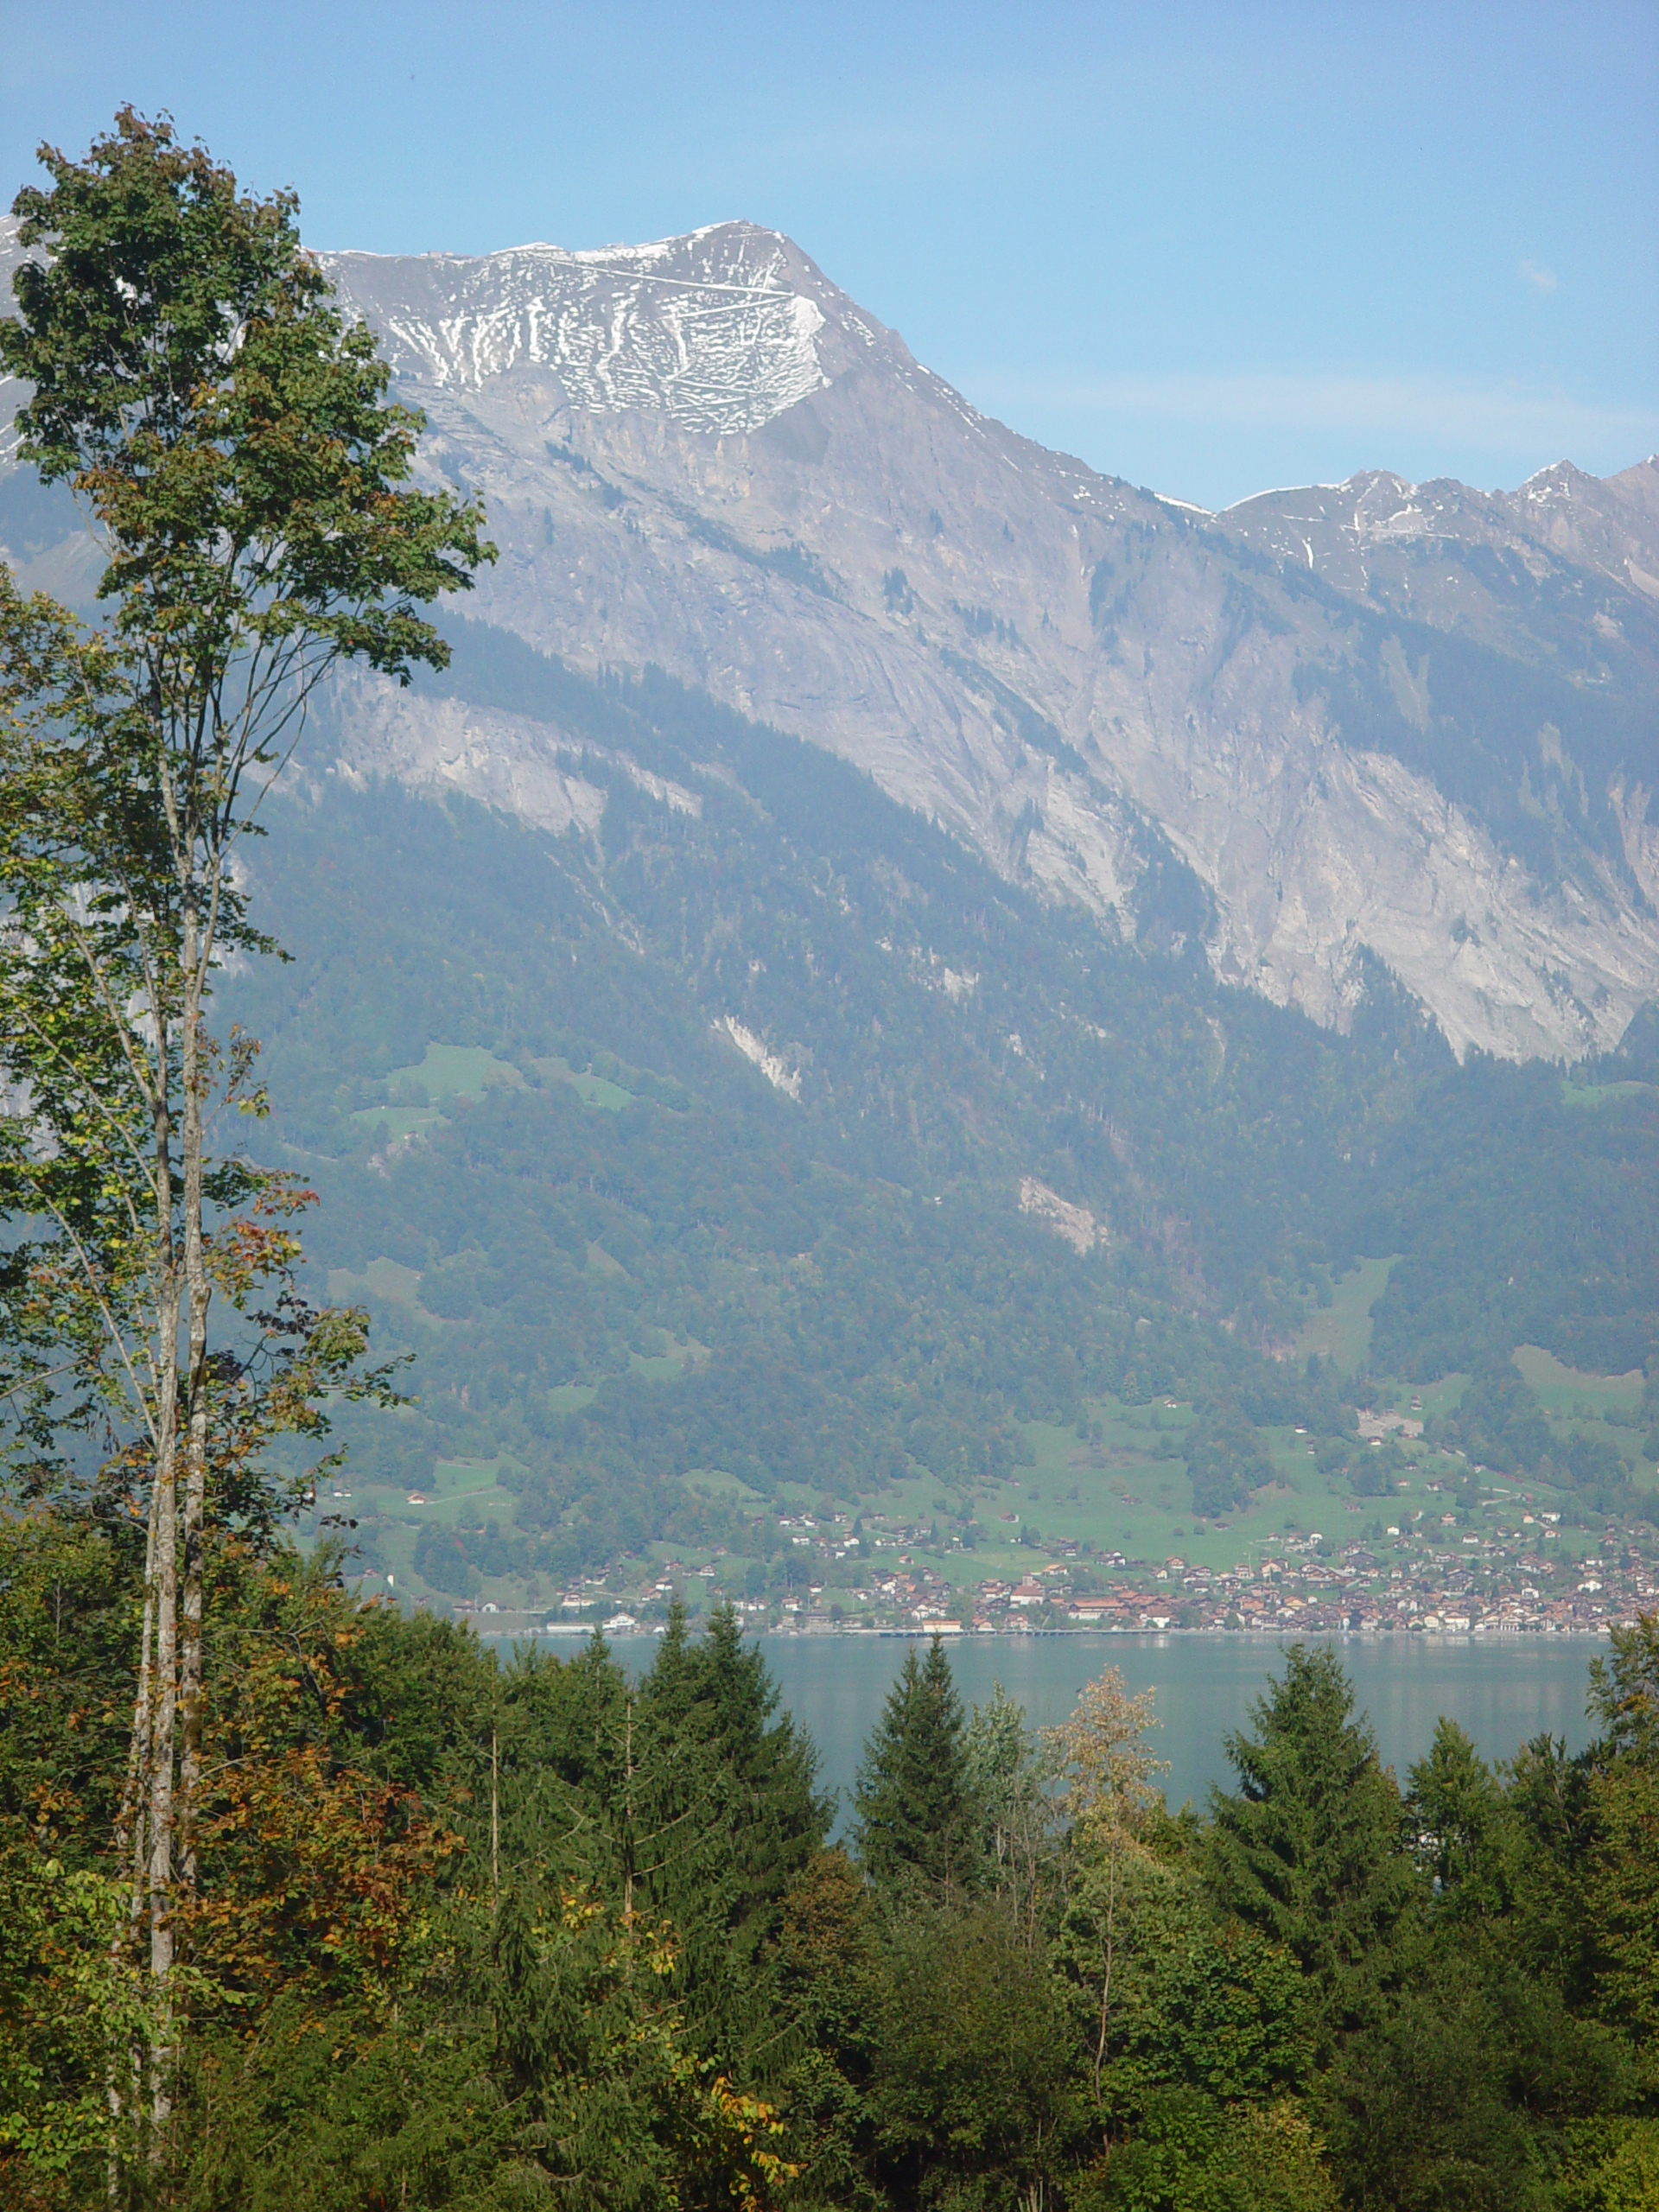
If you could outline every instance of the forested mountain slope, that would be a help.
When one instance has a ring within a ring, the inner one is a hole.
[[[657,1539],[735,1540],[735,1529],[684,1478],[716,1469],[758,1497],[784,1484],[867,1503],[893,1480],[923,1472],[966,1525],[979,1486],[1014,1465],[1022,1421],[1080,1418],[1098,1394],[1193,1401],[1224,1478],[1206,1510],[1220,1514],[1265,1477],[1251,1427],[1300,1421],[1343,1452],[1346,1430],[1332,1380],[1283,1357],[1304,1316],[1360,1254],[1402,1255],[1373,1322],[1390,1372],[1423,1378],[1498,1365],[1529,1341],[1581,1366],[1624,1373],[1658,1344],[1653,1077],[1639,1038],[1605,1071],[1628,1085],[1586,1110],[1549,1068],[1456,1063],[1434,1029],[1376,967],[1347,1037],[1218,982],[1192,939],[1203,891],[1169,849],[1150,840],[1130,940],[1007,880],[845,763],[661,678],[591,683],[501,632],[461,625],[452,668],[424,690],[422,712],[475,711],[535,730],[538,827],[459,797],[442,803],[350,768],[296,785],[255,858],[255,901],[296,958],[227,985],[227,1008],[266,1038],[277,1135],[324,1198],[312,1256],[376,1307],[381,1342],[416,1351],[416,1408],[353,1439],[353,1465],[418,1484],[438,1460],[492,1462],[509,1492],[496,1503],[554,1566],[596,1565]]]

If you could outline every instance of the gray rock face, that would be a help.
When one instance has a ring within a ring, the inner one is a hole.
[[[1507,496],[1371,474],[1344,486],[1274,493],[1211,517],[1096,474],[979,415],[779,234],[734,223],[653,245],[575,255],[538,245],[482,258],[334,257],[327,264],[346,306],[378,331],[404,395],[429,416],[422,466],[485,493],[501,558],[466,610],[583,668],[659,666],[736,708],[842,753],[992,859],[1124,932],[1147,926],[1173,850],[1209,894],[1208,952],[1220,974],[1341,1026],[1378,960],[1430,1009],[1458,1051],[1571,1055],[1613,1044],[1659,976],[1659,465],[1599,481],[1561,463]],[[424,784],[458,786],[537,820],[582,823],[590,802],[557,768],[548,733],[514,717],[350,683],[341,692],[348,757]]]

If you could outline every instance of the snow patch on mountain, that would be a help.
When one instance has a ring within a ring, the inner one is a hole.
[[[395,371],[441,390],[472,390],[525,368],[551,372],[569,406],[600,415],[642,410],[665,415],[686,429],[724,435],[755,430],[827,382],[816,343],[826,319],[817,302],[793,282],[784,239],[747,226],[725,226],[642,247],[574,251],[539,244],[474,259],[438,255],[388,264],[359,253],[329,257],[327,266],[346,308],[377,324]],[[385,279],[395,268],[400,298],[383,299]]]

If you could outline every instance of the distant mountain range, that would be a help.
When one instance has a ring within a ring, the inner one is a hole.
[[[585,672],[658,667],[721,702],[838,753],[985,856],[1002,875],[1092,910],[1113,933],[1201,938],[1217,976],[1345,1027],[1378,962],[1431,1013],[1457,1052],[1573,1057],[1613,1046],[1659,977],[1659,463],[1598,480],[1562,462],[1508,495],[1370,473],[1341,486],[1270,492],[1216,516],[1103,476],[982,416],[776,232],[732,223],[651,245],[577,253],[536,245],[480,258],[329,257],[344,305],[378,330],[403,394],[430,417],[422,466],[485,493],[502,557],[467,612]],[[545,827],[594,826],[593,804],[555,761],[557,723],[351,677],[341,689],[339,746],[357,770],[388,769],[416,788],[457,788]],[[0,486],[0,537],[25,576],[72,582],[77,552],[28,480]]]

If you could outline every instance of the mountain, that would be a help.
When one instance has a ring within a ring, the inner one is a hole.
[[[606,1569],[629,1600],[691,1556],[755,1603],[799,1593],[797,1516],[877,1513],[951,1578],[1019,1572],[1039,1538],[1150,1563],[1340,1530],[1408,1482],[1445,1491],[1472,1461],[1526,1480],[1569,1527],[1654,1520],[1659,1342],[1659,1016],[1626,1017],[1653,980],[1644,866],[1649,475],[1601,486],[1564,474],[1510,500],[1377,478],[1207,518],[1100,478],[983,420],[773,235],[738,226],[646,250],[334,264],[433,423],[422,464],[485,489],[503,557],[447,623],[453,660],[404,692],[359,674],[338,685],[242,863],[254,915],[292,955],[221,977],[218,1014],[264,1039],[273,1112],[251,1137],[320,1194],[307,1254],[330,1293],[372,1309],[376,1344],[413,1362],[396,1417],[340,1410],[357,1546],[399,1589],[530,1603]],[[0,462],[0,535],[24,580],[84,601],[97,564],[64,499]],[[1353,1400],[1410,1421],[1414,1393],[1445,1435],[1362,1450]],[[1584,1052],[1570,1082],[1542,1053]]]
[[[1430,1010],[1452,1044],[1519,1058],[1611,1047],[1659,974],[1659,473],[1653,461],[1604,482],[1561,465],[1507,496],[1371,474],[1344,486],[1268,494],[1213,517],[1100,476],[980,415],[777,233],[734,223],[645,247],[574,254],[540,245],[480,258],[330,258],[345,303],[379,332],[403,391],[429,415],[429,465],[485,492],[503,557],[476,602],[484,619],[583,670],[660,668],[730,706],[836,751],[1018,879],[1131,931],[1153,855],[1169,854],[1197,880],[1208,955],[1218,976],[1343,1026],[1375,958]],[[428,714],[356,689],[357,741],[495,798],[513,785],[526,734]]]
[[[1200,934],[1216,975],[1344,1027],[1378,963],[1430,1012],[1456,1051],[1568,1058],[1612,1046],[1659,974],[1659,461],[1601,481],[1561,463],[1509,495],[1369,473],[1343,486],[1271,493],[1213,516],[1103,476],[981,416],[779,233],[734,222],[649,245],[575,253],[539,245],[480,257],[327,256],[344,305],[378,333],[403,394],[430,418],[423,465],[485,493],[502,557],[468,611],[580,671],[660,669],[722,703],[834,751],[983,855],[1002,876],[1090,912],[1109,933]],[[543,770],[547,730],[353,681],[340,702],[345,758],[549,820],[566,808]],[[92,550],[25,475],[0,466],[0,538],[27,578],[71,592],[92,573]]]

